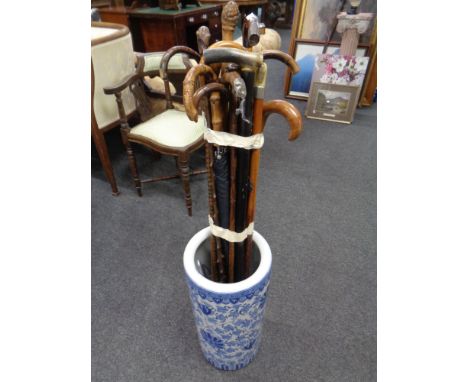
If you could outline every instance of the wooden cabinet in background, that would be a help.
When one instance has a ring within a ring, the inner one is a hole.
[[[222,5],[203,5],[199,7],[189,6],[179,11],[171,10],[162,10],[159,8],[144,8],[131,11],[129,17],[130,23],[130,27],[134,36],[135,49],[143,52],[164,51],[176,45],[185,45],[197,51],[196,30],[202,25],[207,26],[210,30],[212,39],[211,43],[221,39],[221,19]]]
[[[128,16],[130,9],[125,7],[108,7],[99,9],[100,16],[103,22],[107,22],[125,25],[125,26],[130,27],[129,23]]]
[[[176,45],[183,45],[188,46],[197,51],[196,31],[200,26],[205,25],[210,29],[211,35],[211,43],[215,42],[221,39],[221,19],[222,5],[204,4],[199,7],[188,5],[187,8],[179,10],[162,10],[158,7],[150,8],[129,9],[124,7],[104,8],[100,9],[100,12],[102,21],[111,22],[125,25],[129,27],[132,34],[134,47],[135,51],[144,52],[165,51]]]

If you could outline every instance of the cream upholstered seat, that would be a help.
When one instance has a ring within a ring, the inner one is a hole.
[[[185,72],[187,69],[187,61],[193,66],[197,64],[197,60],[187,58],[185,55],[179,53],[172,56],[167,69],[173,71],[181,71]],[[165,52],[153,52],[149,54],[142,54],[145,58],[144,71],[159,70],[160,68],[162,58]]]
[[[197,141],[203,136],[204,128],[204,118],[198,118],[198,122],[191,122],[185,113],[173,109],[169,109],[145,122],[141,123],[130,130],[129,134],[129,138],[141,138],[149,140],[156,144],[159,144],[176,148],[183,148]]]

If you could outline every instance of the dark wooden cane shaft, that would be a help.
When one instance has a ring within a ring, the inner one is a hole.
[[[235,231],[235,219],[236,197],[236,181],[237,159],[237,151],[235,147],[230,147],[230,213],[229,228],[231,231]],[[234,95],[231,92],[230,100],[229,129],[229,133],[233,134],[237,134],[237,116],[235,112],[237,107],[237,103]],[[230,283],[234,282],[234,272],[235,246],[233,242],[229,242],[229,262],[228,277]]]
[[[236,115],[236,111],[239,105],[239,101],[236,96],[235,93],[236,80],[240,80],[240,74],[236,71],[232,71],[223,73],[222,81],[230,86],[229,109],[229,133],[237,135],[238,125],[238,116]],[[230,147],[230,198],[230,210],[229,229],[235,232],[236,197],[236,182],[237,160],[237,149],[234,147]],[[235,243],[231,242],[229,244],[229,251],[228,276],[229,282],[234,282]]]
[[[210,211],[213,221],[215,225],[219,225],[217,204],[216,199],[216,193],[214,185],[215,185],[213,170],[213,148],[211,144],[206,144],[209,145],[206,154],[209,159],[210,167],[210,177],[209,181],[211,189],[211,206],[212,210]],[[221,243],[221,239],[219,237],[215,237],[215,255],[217,270],[219,277],[218,281],[222,282],[226,282],[226,275],[224,262],[224,255],[222,251]]]
[[[206,141],[205,146],[205,157],[206,165],[208,173],[208,198],[209,212],[211,217],[214,218],[215,212],[215,206],[214,183],[214,178],[212,164],[212,155],[209,154],[212,153],[212,145]],[[217,255],[216,252],[216,241],[215,237],[211,234],[210,241],[210,259],[211,267],[212,281],[216,282],[219,280]]]
[[[247,208],[248,196],[250,188],[249,174],[250,166],[250,150],[238,149],[237,154],[237,181],[236,204],[236,215],[235,220],[236,232],[242,232],[247,226]],[[240,126],[238,132],[240,136],[249,137],[252,133],[253,108],[255,77],[255,71],[250,68],[246,67],[242,69],[241,76],[245,83],[247,94],[245,100],[244,116],[246,120],[240,117]],[[244,270],[245,258],[245,243],[236,243],[235,266],[235,280],[239,281],[243,279],[245,274]]]
[[[224,130],[224,109],[221,101],[221,97],[220,92],[215,91],[210,94],[211,118],[212,130],[220,132]],[[226,242],[220,240],[222,239],[217,238],[217,246],[218,258],[224,259],[227,254],[223,253],[229,250]],[[222,217],[217,207],[222,201],[221,196],[215,204],[217,218],[215,224],[219,226],[221,225]],[[223,272],[220,271],[220,282],[226,282],[226,275],[224,271],[224,260],[220,266],[223,266]],[[215,194],[222,191],[217,190],[217,179],[214,184]],[[222,209],[221,204],[218,208]],[[210,153],[213,155],[213,152]],[[218,149],[222,149],[221,147]]]

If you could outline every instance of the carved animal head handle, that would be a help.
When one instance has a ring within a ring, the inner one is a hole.
[[[161,59],[160,64],[160,76],[164,82],[166,102],[166,108],[173,108],[170,90],[169,84],[169,80],[167,72],[168,65],[170,60],[175,54],[180,53],[184,53],[194,58],[198,61],[200,60],[200,55],[196,52],[190,48],[185,46],[174,46],[165,52]]]
[[[247,96],[247,91],[245,83],[241,76],[235,67],[238,65],[234,65],[234,69],[228,66],[222,76],[222,82],[229,84],[232,94],[238,99],[243,99]]]
[[[270,115],[274,113],[279,114],[286,118],[290,128],[288,139],[290,141],[294,140],[299,136],[302,131],[302,116],[298,109],[293,105],[286,101],[282,100],[273,100],[263,103],[263,123],[264,127],[267,119]]]
[[[208,27],[204,26],[201,26],[196,32],[198,50],[200,54],[203,54],[203,51],[209,47],[209,43],[211,36],[211,34]]]
[[[200,75],[204,75],[210,77],[211,81],[217,81],[217,76],[211,67],[203,64],[199,64],[188,71],[183,82],[183,102],[185,107],[186,113],[190,120],[197,122],[198,120],[198,113],[197,108],[198,107],[194,106],[193,99],[197,79]]]
[[[274,59],[278,60],[282,62],[287,65],[292,72],[294,74],[298,73],[300,69],[300,68],[297,63],[290,55],[278,50],[266,50],[264,51],[263,52],[263,60]]]

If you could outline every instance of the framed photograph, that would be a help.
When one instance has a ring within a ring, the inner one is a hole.
[[[313,82],[305,114],[307,118],[326,120],[350,124],[353,119],[359,95],[360,86],[338,85],[329,83]]]
[[[324,53],[338,55],[340,43],[338,42],[330,42],[328,46],[322,41],[296,40],[293,56],[297,62],[300,68],[300,72],[293,76],[288,68],[286,71],[285,86],[285,97],[304,100],[308,99],[312,79],[316,65],[315,63],[318,56]],[[359,45],[355,56],[364,57],[367,53],[368,47],[365,45]]]

